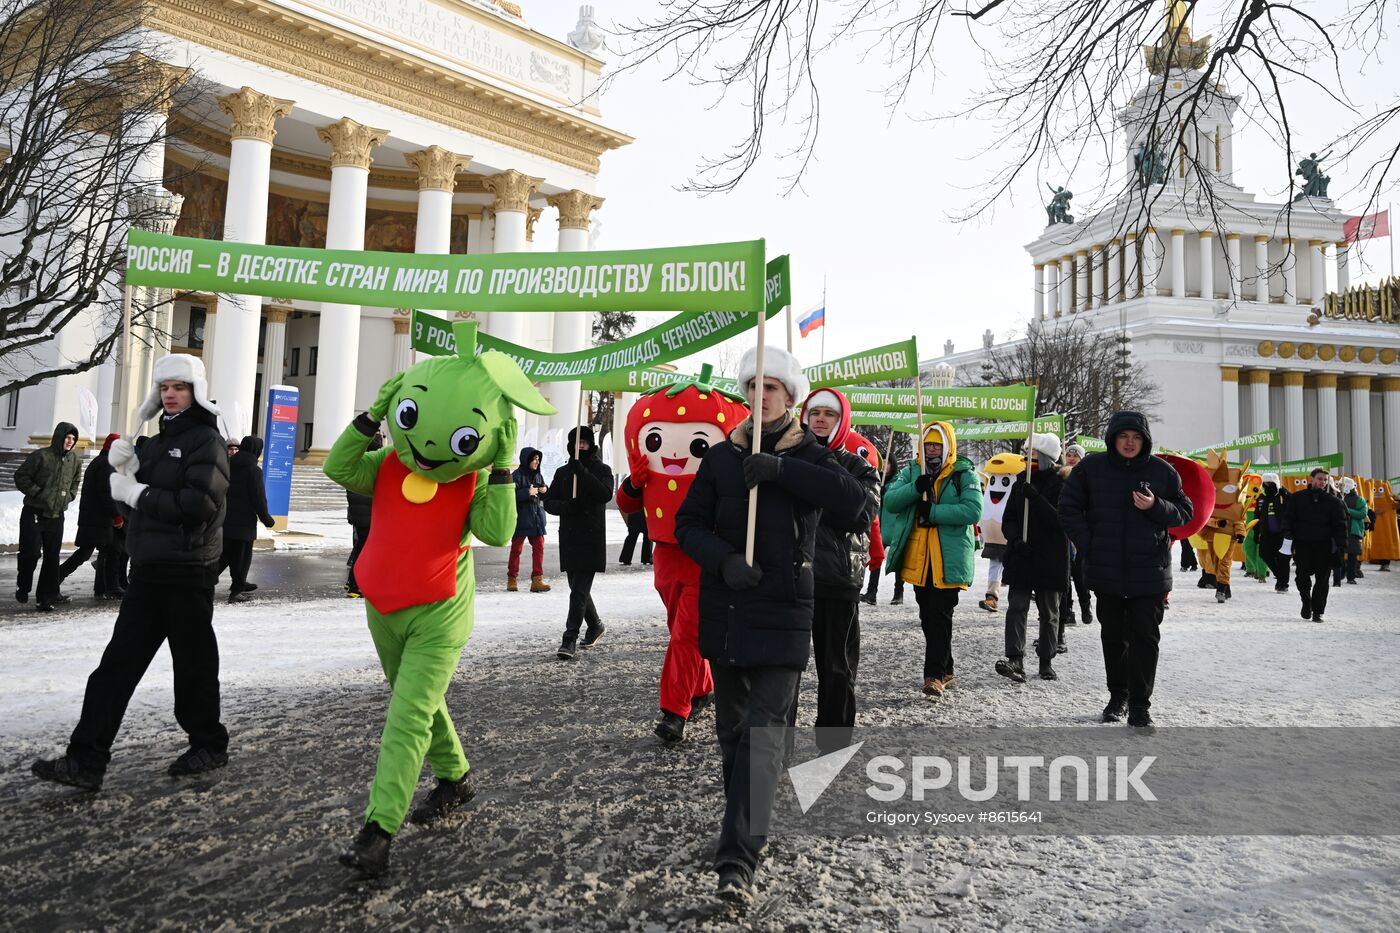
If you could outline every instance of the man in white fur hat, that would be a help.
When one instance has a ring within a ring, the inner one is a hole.
[[[763,380],[756,379],[755,351],[751,348],[740,361],[738,379],[754,414],[734,429],[726,440],[710,447],[675,519],[678,545],[701,567],[699,651],[713,666],[716,723],[727,800],[714,860],[720,898],[741,903],[752,898],[752,882],[766,838],[753,832],[755,808],[769,810],[782,772],[784,743],[772,739],[790,724],[799,681],[811,652],[814,605],[816,533],[821,519],[852,529],[869,520],[867,493],[805,425],[793,417],[791,407],[808,393],[809,383],[797,359],[778,348],[766,347]],[[758,496],[753,566],[746,559],[748,498]],[[754,430],[760,431],[759,452],[750,453]]]
[[[1005,620],[1005,659],[995,663],[996,672],[1020,684],[1026,681],[1023,665],[1029,605],[1034,598],[1039,618],[1039,638],[1036,644],[1040,679],[1057,680],[1052,664],[1058,648],[1060,606],[1070,578],[1069,543],[1057,512],[1064,476],[1057,463],[1061,450],[1061,440],[1053,434],[1032,434],[1029,454],[1032,458],[1030,482],[1019,476],[1008,497],[1003,525],[1007,543],[1003,575],[1008,588],[1008,608]]]
[[[142,423],[159,414],[159,431],[137,452],[125,437],[113,443],[109,457],[114,472],[110,481],[114,500],[129,509],[126,540],[131,562],[128,586],[111,637],[98,666],[88,680],[81,716],[62,758],[35,761],[31,769],[39,779],[95,791],[100,788],[128,702],[161,645],[168,639],[173,666],[176,720],[188,735],[189,747],[167,768],[172,777],[205,772],[227,765],[228,732],[220,720],[219,655],[212,623],[214,586],[217,581],[229,470],[221,413],[208,398],[204,366],[198,357],[171,353],[155,363],[152,389],[137,413]]]

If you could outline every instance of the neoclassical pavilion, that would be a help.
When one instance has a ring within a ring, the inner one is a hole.
[[[601,156],[632,139],[602,124],[596,89],[602,63],[583,23],[574,36],[581,48],[533,31],[516,5],[497,0],[299,0],[151,0],[148,24],[162,36],[160,60],[135,62],[157,80],[210,88],[204,115],[167,109],[168,146],[140,169],[177,235],[294,246],[445,253],[587,250],[593,213],[604,204],[597,187]],[[171,349],[203,356],[215,400],[246,429],[259,433],[267,387],[286,383],[302,390],[298,445],[316,460],[387,377],[410,364],[409,309],[279,301],[249,296],[174,295],[160,327]],[[0,446],[17,447],[46,438],[57,420],[75,421],[81,389],[99,399],[98,435],[119,424],[127,401],[119,398],[114,362],[100,369],[22,390],[0,425]],[[591,318],[584,314],[481,315],[485,331],[537,349],[565,351],[587,347]],[[571,425],[577,405],[577,385],[543,385],[562,414],[542,428]],[[92,345],[95,327],[69,327],[50,350],[71,359]],[[143,394],[151,359],[167,349],[159,340],[134,356],[133,400]]]

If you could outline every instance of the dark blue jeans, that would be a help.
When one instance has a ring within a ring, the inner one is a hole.
[[[715,870],[731,865],[742,867],[751,878],[767,837],[753,833],[752,826],[765,827],[783,768],[784,734],[795,699],[801,671],[777,667],[733,667],[711,660],[715,691],[716,730],[722,753],[726,805],[715,855]]]

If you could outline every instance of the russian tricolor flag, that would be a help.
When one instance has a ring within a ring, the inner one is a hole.
[[[825,317],[825,310],[824,305],[816,308],[808,312],[806,316],[799,318],[798,322],[800,330],[800,335],[804,337],[824,325]]]

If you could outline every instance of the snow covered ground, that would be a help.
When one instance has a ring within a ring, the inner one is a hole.
[[[560,580],[551,594],[506,594],[499,579],[483,580],[473,634],[448,698],[481,792],[461,816],[431,830],[406,827],[395,843],[392,873],[374,884],[350,883],[333,856],[359,825],[387,696],[357,602],[319,601],[217,607],[226,721],[233,736],[231,766],[210,779],[177,784],[163,773],[183,742],[172,718],[169,658],[162,652],[133,700],[103,792],[94,797],[33,782],[28,762],[61,750],[110,629],[110,615],[89,612],[20,617],[0,629],[0,794],[7,820],[0,865],[6,924],[19,928],[296,928],[707,929],[1001,929],[1298,930],[1395,929],[1400,900],[1400,841],[1393,837],[904,836],[843,839],[787,834],[771,844],[758,878],[758,902],[743,913],[714,902],[708,861],[722,798],[712,717],[702,718],[681,748],[661,748],[650,733],[667,630],[644,567],[601,576],[593,593],[609,632],[599,647],[569,664],[553,660],[568,596]],[[1359,585],[1340,587],[1321,626],[1299,619],[1296,595],[1237,579],[1234,601],[1221,607],[1182,573],[1166,620],[1153,714],[1160,725],[1393,725],[1400,707],[1399,575],[1372,570]],[[1058,682],[1014,686],[991,671],[1002,647],[1002,618],[976,609],[975,586],[958,609],[954,645],[959,679],[944,700],[930,703],[919,694],[922,639],[913,605],[890,607],[887,577],[876,609],[864,607],[859,721],[868,726],[1082,725],[1095,722],[1105,699],[1097,626],[1071,626]],[[803,683],[801,723],[814,717],[814,674]]]

